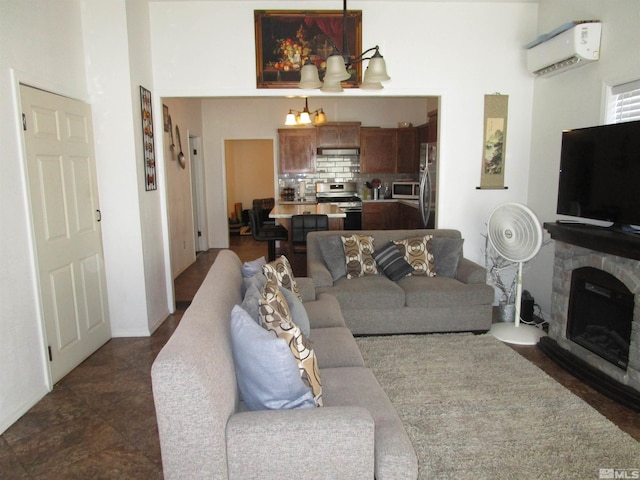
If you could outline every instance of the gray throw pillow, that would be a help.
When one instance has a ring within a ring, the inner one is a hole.
[[[259,324],[259,302],[261,295],[259,288],[255,284],[248,287],[246,292],[242,303],[241,308],[247,312],[251,318]]]
[[[280,289],[288,305],[293,322],[297,325],[306,337],[310,337],[310,321],[306,310],[303,304],[295,294],[286,288],[282,288]]]
[[[266,264],[266,260],[264,256],[262,256],[252,261],[244,262],[242,266],[242,273],[244,278],[251,277],[256,274],[262,272],[262,266]]]
[[[462,253],[464,239],[441,237],[434,237],[432,240],[432,244],[436,275],[455,278]]]
[[[346,262],[343,243],[340,235],[330,235],[325,237],[318,242],[323,259],[334,281],[342,277],[346,276]]]
[[[393,241],[389,241],[387,244],[373,252],[372,256],[378,265],[389,279],[396,282],[413,272],[414,268],[406,261],[403,255]]]

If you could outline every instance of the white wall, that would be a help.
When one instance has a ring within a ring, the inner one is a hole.
[[[363,10],[363,47],[379,44],[392,79],[381,92],[372,93],[354,89],[345,91],[342,97],[415,96],[441,96],[440,129],[439,227],[460,228],[465,238],[465,255],[483,263],[485,222],[491,210],[503,201],[527,201],[533,79],[526,71],[522,45],[536,36],[537,5],[530,3],[499,3],[363,1],[349,7]],[[292,3],[287,1],[193,2],[168,1],[150,4],[154,78],[156,91],[162,96],[213,97],[263,97],[242,103],[235,98],[227,98],[228,108],[244,119],[242,126],[228,133],[227,117],[219,114],[217,100],[204,100],[203,118],[209,236],[212,247],[226,246],[226,216],[222,138],[277,138],[272,124],[278,121],[284,109],[273,110],[268,98],[282,98],[303,93],[314,95],[312,105],[323,103],[320,91],[255,89],[254,9],[292,9]],[[509,95],[509,136],[507,140],[506,191],[480,191],[475,188],[479,183],[482,148],[484,95],[495,92]],[[326,2],[312,1],[305,4],[307,9],[327,9]]]
[[[27,200],[25,167],[22,161],[22,134],[20,130],[18,88],[16,80],[85,100],[87,96],[84,72],[85,65],[82,46],[79,1],[42,3],[34,1],[15,0],[0,2],[0,111],[0,143],[3,147],[0,163],[2,170],[0,177],[0,281],[0,386],[0,433],[48,391],[48,381],[45,366],[45,351],[39,313],[28,205]],[[52,22],[52,17],[67,28],[61,29]]]
[[[552,0],[540,0],[538,33],[544,33],[568,21],[576,19],[598,19],[602,21],[601,56],[599,61],[549,78],[537,79],[535,85],[531,148],[531,166],[528,184],[528,204],[538,215],[543,222],[552,222],[558,219],[556,204],[562,130],[604,124],[604,90],[609,86],[640,78],[640,3],[636,0],[620,0],[613,2],[606,0],[578,0],[559,2]],[[531,291],[546,317],[549,318],[551,309],[551,279],[553,275],[553,258],[554,246],[553,242],[543,249],[525,273],[525,288]]]
[[[145,0],[69,0],[65,1],[33,0],[1,0],[0,9],[0,141],[2,147],[0,185],[0,345],[0,433],[4,430],[44,395],[50,387],[45,360],[44,337],[39,310],[22,143],[18,86],[21,82],[92,104],[100,205],[103,215],[102,230],[112,335],[147,335],[168,313],[166,287],[161,281],[145,283],[164,272],[162,239],[159,208],[160,193],[146,195],[141,192],[141,143],[136,135],[140,128],[138,83],[151,83],[150,67],[140,62],[149,50],[148,39],[127,31],[129,27],[143,28],[148,19]],[[135,44],[130,52],[129,33],[135,36]],[[131,25],[127,25],[127,15],[134,17]]]

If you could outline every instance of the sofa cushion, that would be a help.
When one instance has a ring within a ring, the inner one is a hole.
[[[395,244],[390,241],[382,247],[374,251],[372,255],[377,264],[388,278],[393,281],[399,280],[414,271],[414,268],[408,264],[403,255]]]
[[[360,278],[356,281],[343,278],[336,281],[333,287],[320,287],[317,289],[318,293],[329,293],[337,298],[346,320],[348,320],[346,311],[351,310],[395,310],[405,306],[405,293],[398,283],[393,282],[384,275],[369,275]],[[396,314],[401,315],[401,311]]]
[[[372,236],[355,234],[341,237],[344,248],[346,262],[347,278],[350,279],[357,278],[366,275],[377,275],[378,272],[375,261],[372,256],[374,249],[374,240]]]
[[[304,384],[299,373],[298,365],[285,340],[274,336],[256,323],[242,308],[236,305],[231,312],[231,340],[237,383],[243,399],[247,407],[252,410],[301,408],[308,408],[316,406],[311,388]]]
[[[310,339],[313,343],[318,360],[318,364],[321,369],[339,367],[364,366],[364,361],[358,346],[353,336],[348,328],[344,327],[330,327],[326,328],[313,329],[311,333]]]
[[[312,344],[293,321],[286,301],[278,286],[269,281],[263,289],[259,312],[261,325],[267,330],[272,332],[286,341],[297,362],[302,381],[312,389],[316,406],[322,406],[322,389],[318,364]]]
[[[315,329],[333,327],[342,327],[346,326],[343,314],[339,304],[335,296],[327,293],[321,293],[317,296],[317,300],[306,302],[303,305],[308,314],[311,330]]]
[[[361,367],[323,368],[323,376],[326,371],[326,405],[330,407],[339,406],[359,406],[367,409],[374,419],[375,423],[375,479],[382,479],[416,479],[418,475],[418,463],[414,448],[396,409],[370,369]]]
[[[347,275],[344,247],[342,241],[342,237],[339,235],[332,235],[327,237],[321,242],[319,244],[319,248],[324,261],[334,281]]]
[[[438,308],[486,305],[493,302],[493,289],[487,288],[486,284],[466,284],[452,278],[442,276],[430,277],[418,277],[408,276],[399,281],[398,285],[402,287],[406,294],[406,306],[417,308]]]
[[[398,245],[406,260],[415,270],[411,275],[422,276],[436,276],[435,268],[432,250],[432,235],[427,235],[423,236],[407,238],[393,242]]]
[[[441,237],[434,237],[432,240],[433,253],[436,275],[455,278],[462,252],[464,239]]]
[[[296,294],[302,302],[302,300],[291,266],[287,258],[283,255],[274,261],[262,266],[263,272],[267,279],[271,281],[280,287],[286,288]]]

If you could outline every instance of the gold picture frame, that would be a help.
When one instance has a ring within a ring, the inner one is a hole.
[[[326,59],[332,53],[334,45],[343,54],[343,11],[300,11],[278,10],[270,11],[254,10],[255,29],[257,88],[296,88],[300,80],[300,71],[308,57],[316,64],[322,81]],[[362,11],[349,10],[346,15],[348,51],[353,58],[362,52]],[[361,80],[361,61],[350,67],[351,78],[341,83],[344,88],[357,88]]]

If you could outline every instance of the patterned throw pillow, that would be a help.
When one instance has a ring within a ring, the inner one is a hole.
[[[278,287],[273,282],[267,282],[262,292],[259,311],[260,322],[263,327],[286,341],[293,355],[297,361],[303,383],[311,388],[317,406],[323,406],[321,381],[317,359],[311,342],[307,339],[296,324],[292,321],[290,311],[285,299]]]
[[[302,302],[302,298],[300,294],[299,289],[294,277],[292,268],[287,258],[283,255],[274,261],[262,266],[262,270],[268,281],[271,281],[280,287],[286,288],[292,291]]]
[[[374,252],[372,255],[379,267],[381,267],[385,275],[391,280],[395,282],[412,273],[415,269],[410,265],[408,264],[403,255],[395,244],[391,241]]]
[[[372,236],[359,235],[355,234],[348,236],[342,236],[342,240],[346,259],[347,274],[347,278],[351,279],[366,275],[374,275],[378,273],[375,260],[372,256],[374,249],[374,240]]]
[[[423,237],[416,237],[393,241],[400,249],[403,254],[405,259],[415,270],[410,275],[421,276],[427,276],[432,277],[436,275],[435,269],[434,258],[432,251],[432,235],[426,235]]]

